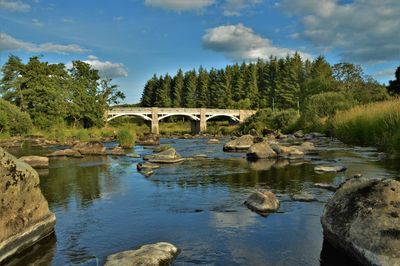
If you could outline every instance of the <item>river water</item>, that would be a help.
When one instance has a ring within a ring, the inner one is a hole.
[[[136,164],[142,160],[128,157],[87,157],[80,159],[51,159],[49,171],[41,172],[41,189],[57,219],[55,235],[46,239],[26,253],[11,261],[8,265],[102,265],[108,255],[125,250],[136,248],[144,244],[166,241],[178,246],[181,251],[173,265],[345,265],[351,263],[347,258],[324,242],[320,218],[326,201],[334,193],[313,187],[313,183],[320,182],[340,183],[347,177],[360,173],[367,177],[387,177],[398,178],[400,174],[400,161],[381,161],[377,159],[378,152],[372,148],[350,147],[335,141],[327,141],[317,146],[318,153],[306,157],[304,161],[267,161],[249,162],[244,158],[245,154],[221,152],[223,143],[210,145],[206,139],[161,139],[162,143],[172,145],[184,158],[199,154],[208,154],[208,159],[197,159],[173,165],[164,165],[150,177],[145,177],[136,171]],[[247,209],[242,203],[255,189],[268,189],[276,193],[281,203],[279,211],[266,217],[261,216]],[[349,168],[345,173],[331,174],[316,174],[313,169],[317,164],[344,165]],[[28,147],[9,151],[18,156],[49,153],[56,148],[41,149]],[[292,201],[290,195],[301,191],[311,192],[319,201],[309,203]],[[143,156],[153,151],[137,145],[133,151]],[[108,148],[116,143],[107,143]]]

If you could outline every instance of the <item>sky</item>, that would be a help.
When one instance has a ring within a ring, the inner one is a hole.
[[[270,56],[284,57],[297,51],[305,58],[313,59],[323,54],[330,63],[347,62],[362,65],[366,74],[385,84],[394,77],[395,70],[400,64],[400,0],[394,0],[242,0],[61,0],[57,1],[43,0],[0,0],[0,66],[6,62],[10,54],[18,56],[25,62],[32,56],[41,56],[42,60],[52,63],[62,62],[69,66],[73,60],[82,60],[92,65],[105,78],[111,78],[127,96],[125,103],[139,102],[145,82],[154,75],[175,74],[180,67],[185,71],[202,66],[208,69],[224,67],[228,64],[254,61],[258,58],[266,59]]]

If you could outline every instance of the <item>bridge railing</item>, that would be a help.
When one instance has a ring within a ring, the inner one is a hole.
[[[126,107],[128,108],[122,107],[111,107],[109,111],[109,113],[129,113],[133,112],[144,113],[151,113],[153,108],[146,108]],[[201,108],[156,108],[158,109],[158,113],[186,113],[199,114],[201,110]],[[208,114],[227,114],[238,115],[240,111],[241,110],[229,109],[212,109],[204,108],[205,112]],[[253,111],[251,110],[245,110],[248,111]]]

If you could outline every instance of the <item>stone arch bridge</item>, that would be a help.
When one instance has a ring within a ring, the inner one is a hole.
[[[254,110],[243,110],[221,109],[193,108],[162,108],[152,107],[148,108],[116,107],[112,107],[106,112],[107,122],[118,117],[127,116],[135,116],[140,117],[151,123],[151,131],[155,134],[159,134],[159,122],[166,117],[175,116],[185,116],[190,118],[192,122],[192,132],[195,133],[205,132],[207,129],[207,121],[216,117],[227,117],[233,121],[240,123],[245,121],[250,116],[257,112]]]

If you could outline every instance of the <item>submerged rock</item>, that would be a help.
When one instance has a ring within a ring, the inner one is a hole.
[[[254,143],[254,137],[251,135],[243,135],[243,136],[236,138],[228,142],[223,146],[223,150],[226,151],[239,151],[248,150]]]
[[[361,264],[366,265],[400,265],[400,182],[389,179],[372,179],[358,178],[356,179],[351,179],[343,184],[334,195],[326,204],[321,221],[325,238],[332,245],[343,250]]]
[[[319,165],[321,166],[316,166],[314,169],[315,172],[320,173],[327,173],[342,172],[348,169],[344,166],[325,166]]]
[[[173,245],[169,243],[165,242],[160,242],[158,243],[145,245],[136,250],[132,250],[120,252],[109,256],[107,258],[104,266],[134,266],[138,265],[147,266],[170,265],[171,263],[179,253],[179,249]]]
[[[40,169],[45,169],[49,167],[49,160],[47,157],[39,156],[23,156],[18,159],[28,164],[33,168]]]
[[[247,158],[252,159],[261,159],[276,158],[277,156],[276,152],[271,148],[267,141],[263,141],[263,142],[253,144],[249,149],[247,153]]]
[[[75,150],[79,152],[80,154],[85,155],[106,155],[106,149],[104,145],[101,142],[97,141],[92,141],[88,142],[83,142],[76,144],[73,148],[73,150]]]
[[[81,158],[83,157],[79,151],[71,149],[65,149],[63,150],[59,150],[47,155],[49,157],[68,157]]]
[[[142,171],[142,169],[156,169],[160,168],[160,165],[155,163],[147,162],[145,163],[138,163],[137,165],[137,169],[138,171]]]
[[[22,161],[18,160],[14,157],[0,148],[0,244],[0,263],[11,256],[17,254],[33,245],[54,232],[54,227],[56,219],[54,214],[49,210],[47,202],[41,192],[39,184],[39,177],[36,171],[30,166]]]
[[[252,210],[257,212],[264,213],[274,212],[278,210],[280,204],[278,199],[276,198],[275,194],[270,191],[266,191],[262,192],[261,191],[257,191],[250,195],[244,203],[248,208]]]

